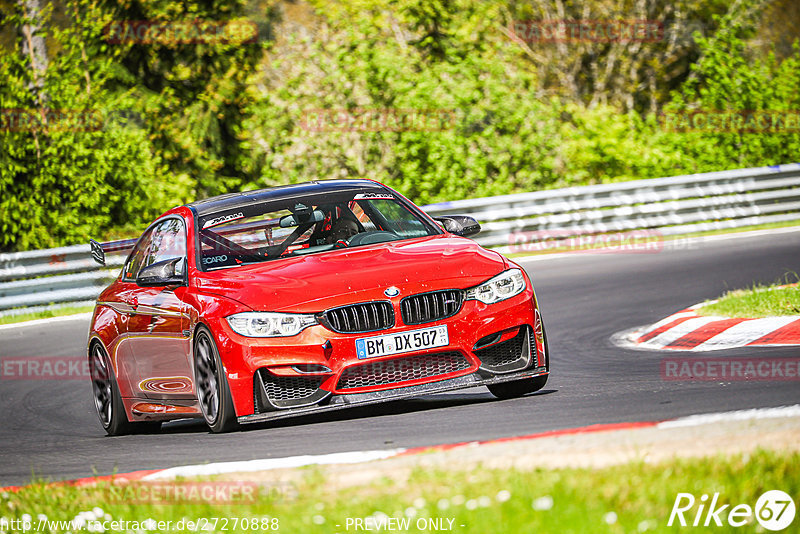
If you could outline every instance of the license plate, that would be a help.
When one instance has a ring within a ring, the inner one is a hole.
[[[445,346],[449,344],[447,325],[436,326],[436,327],[357,339],[356,344],[357,358],[364,359]]]

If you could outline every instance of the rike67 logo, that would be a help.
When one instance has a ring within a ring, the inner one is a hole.
[[[697,527],[722,526],[726,523],[733,527],[740,527],[757,521],[764,529],[772,531],[780,531],[785,529],[793,523],[796,512],[795,504],[792,498],[785,492],[778,490],[770,490],[760,496],[753,507],[748,504],[738,504],[734,506],[730,504],[720,504],[719,493],[714,493],[709,503],[709,495],[704,494],[697,500],[693,494],[687,493],[678,493],[675,500],[667,525],[693,526]]]

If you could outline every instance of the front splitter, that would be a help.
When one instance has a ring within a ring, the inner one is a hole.
[[[522,372],[488,378],[484,378],[476,373],[441,381],[380,391],[354,394],[334,395],[325,405],[286,409],[238,417],[237,421],[241,424],[249,424],[311,414],[315,414],[416,397],[424,395],[513,381],[550,374],[546,369],[541,367]]]

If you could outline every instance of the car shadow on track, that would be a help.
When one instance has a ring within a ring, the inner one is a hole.
[[[387,416],[409,414],[462,406],[510,402],[556,393],[557,389],[545,389],[516,399],[503,400],[497,399],[489,393],[467,393],[426,395],[415,398],[399,400],[359,407],[347,408],[335,411],[299,416],[253,424],[242,425],[239,430],[245,432],[276,428],[283,428],[308,425],[312,424],[354,420]],[[160,432],[164,434],[195,433],[209,433],[208,427],[199,419],[175,421],[164,425]]]

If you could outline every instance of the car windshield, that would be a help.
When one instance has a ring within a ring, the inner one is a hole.
[[[307,254],[322,253],[340,248],[354,247],[438,234],[441,230],[420,217],[407,204],[390,192],[350,191],[314,197],[271,200],[227,211],[205,215],[199,222],[199,233],[202,269],[211,270]]]

